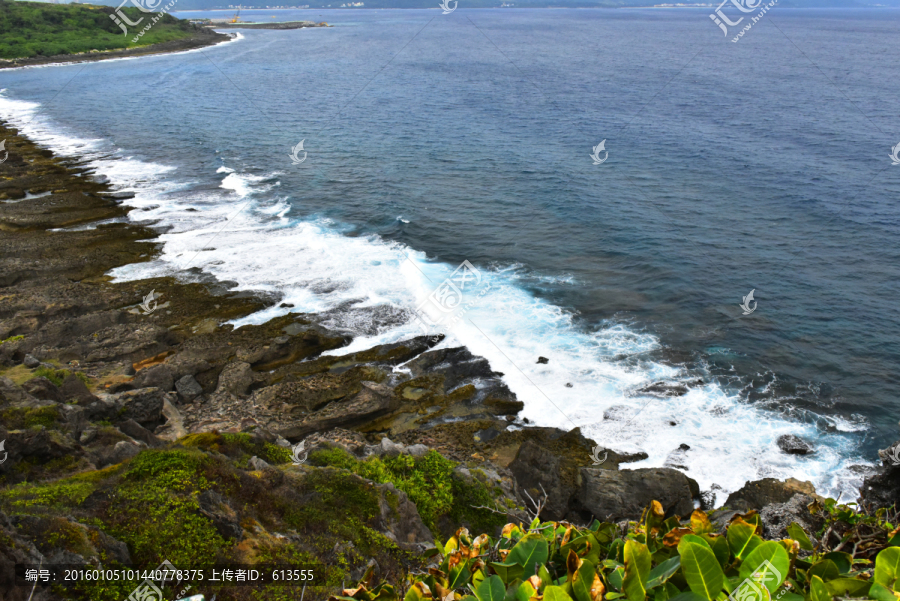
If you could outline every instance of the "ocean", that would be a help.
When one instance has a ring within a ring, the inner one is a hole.
[[[285,312],[317,312],[326,324],[355,334],[348,352],[421,334],[423,321],[443,319],[444,346],[464,345],[487,360],[526,405],[521,417],[540,425],[580,429],[603,446],[650,455],[629,467],[661,466],[680,444],[690,445],[683,464],[704,490],[734,491],[748,480],[770,477],[812,480],[820,493],[854,499],[863,472],[897,436],[900,329],[896,300],[900,295],[900,169],[889,156],[900,140],[900,64],[895,59],[900,9],[772,9],[735,43],[709,19],[710,9],[464,9],[454,10],[244,10],[242,20],[325,20],[334,27],[293,30],[242,30],[237,40],[198,51],[133,59],[0,71],[0,117],[61,154],[89,156],[99,175],[136,194],[130,219],[157,224],[164,246],[158,259],[113,270],[117,280],[174,274],[188,281],[215,277],[235,289],[268,295],[272,306],[234,324],[260,323]],[[787,455],[775,443],[784,434],[798,435],[816,446],[813,455]],[[231,11],[174,13],[179,17],[230,16]]]

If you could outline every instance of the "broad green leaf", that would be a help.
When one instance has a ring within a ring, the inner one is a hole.
[[[581,565],[575,573],[571,584],[576,601],[599,601],[602,597],[604,590],[602,582],[598,576],[594,565],[589,561],[583,560]]]
[[[677,555],[665,561],[664,561],[651,570],[648,577],[647,588],[649,590],[664,584],[681,566],[681,557]]]
[[[524,573],[524,568],[520,565],[516,563],[507,561],[502,563],[498,562],[491,562],[489,565],[502,580],[505,585],[508,585],[518,578],[522,577]],[[452,586],[448,588],[456,588]]]
[[[552,578],[548,570],[545,565],[541,564],[540,563],[537,574],[539,577],[544,588],[553,584]]]
[[[729,525],[726,535],[728,543],[734,556],[740,558],[752,551],[761,541],[755,534],[756,526],[748,523],[738,517]]]
[[[605,599],[609,600],[613,600],[617,599],[625,597],[624,596],[624,594],[616,592],[610,592],[605,595]]]
[[[646,596],[646,585],[651,569],[651,557],[648,547],[636,541],[629,540],[625,544],[625,569],[623,587],[629,601],[643,601]]]
[[[810,601],[832,601],[832,598],[826,587],[824,581],[819,576],[813,575],[810,581]]]
[[[614,590],[618,591],[622,591],[624,578],[624,567],[617,567],[612,571],[607,574],[607,580],[609,584]]]
[[[505,596],[506,588],[499,576],[494,575],[484,579],[477,587],[474,592],[479,601],[503,601]]]
[[[709,545],[713,551],[720,565],[724,569],[729,561],[731,552],[727,541],[725,537],[720,536],[710,539],[706,539]]]
[[[535,565],[544,563],[548,560],[549,554],[549,549],[547,541],[542,538],[539,534],[531,533],[522,538],[512,549],[506,559],[506,563],[516,563],[520,565],[524,568],[524,577],[529,577],[535,573]]]
[[[898,601],[900,597],[895,593],[889,589],[877,583],[873,583],[868,592],[869,598],[879,601]]]
[[[746,556],[740,567],[740,578],[751,578],[765,586],[772,594],[778,589],[787,577],[790,566],[790,560],[787,552],[778,542],[769,541],[761,544]]]
[[[786,529],[789,536],[793,539],[799,542],[801,549],[809,551],[812,551],[814,548],[808,536],[802,527],[796,522],[792,522]]]
[[[900,547],[888,547],[879,552],[876,558],[874,577],[874,582],[892,590],[896,590],[895,583],[900,575]]]
[[[828,559],[824,559],[811,567],[808,572],[810,579],[817,577],[823,581],[828,581],[840,577],[840,573],[836,564],[832,561]]]
[[[469,582],[471,575],[469,568],[469,559],[458,564],[450,569],[447,588],[452,590],[464,586]]]
[[[871,581],[859,580],[851,578],[840,578],[825,583],[831,596],[850,597],[862,597],[866,596],[872,583]]]
[[[537,595],[537,592],[531,584],[530,582],[526,581],[521,583],[518,587],[516,591],[516,601],[528,601],[532,597]]]
[[[426,597],[423,591],[420,587],[423,586],[423,583],[415,583],[409,590],[405,596],[403,601],[424,601]]]
[[[678,548],[681,559],[682,572],[691,590],[705,599],[711,600],[716,599],[724,584],[725,577],[716,557],[708,545],[703,545],[683,539]]]
[[[854,559],[849,553],[839,552],[830,552],[822,556],[823,559],[827,559],[833,561],[842,575],[851,572]]]
[[[712,550],[709,544],[705,539],[698,535],[694,534],[687,534],[681,537],[681,541],[693,543],[698,544]]]
[[[683,592],[680,594],[670,598],[669,601],[705,601],[705,598],[693,592],[687,591],[689,592]]]
[[[566,592],[564,588],[560,586],[549,586],[544,590],[543,599],[545,601],[573,601],[571,597]]]
[[[780,591],[775,597],[778,601],[805,601],[804,596],[794,593]]]

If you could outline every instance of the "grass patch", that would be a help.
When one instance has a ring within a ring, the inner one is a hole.
[[[62,385],[66,378],[73,374],[86,385],[91,384],[88,376],[81,372],[75,372],[65,369],[60,369],[44,366],[40,366],[34,370],[33,375],[35,377],[44,377],[58,387]]]

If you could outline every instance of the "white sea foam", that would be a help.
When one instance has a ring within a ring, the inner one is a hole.
[[[682,396],[658,398],[639,391],[653,382],[695,379],[699,376],[646,357],[661,344],[655,337],[619,323],[605,323],[587,331],[570,313],[525,291],[518,267],[479,267],[482,277],[479,287],[466,295],[466,317],[450,330],[442,346],[466,345],[475,355],[484,356],[526,406],[521,415],[538,424],[569,429],[576,426],[600,444],[621,451],[644,451],[650,457],[632,467],[660,466],[681,443],[691,445],[682,462],[704,490],[716,483],[728,493],[752,478],[789,476],[812,481],[823,494],[851,493],[859,483],[847,467],[868,462],[854,457],[854,439],[840,434],[824,434],[812,425],[789,420],[779,413],[757,407],[708,379]],[[111,273],[118,281],[177,274],[196,267],[220,279],[237,282],[236,289],[275,293],[294,308],[272,307],[233,322],[237,326],[264,322],[287,311],[320,313],[327,325],[354,332],[354,342],[333,354],[342,354],[420,334],[411,312],[457,267],[431,260],[420,252],[373,235],[345,237],[338,224],[325,220],[300,220],[289,217],[291,204],[279,184],[278,173],[243,173],[236,167],[219,167],[215,172],[222,175],[219,190],[181,192],[188,184],[174,180],[174,167],[124,159],[100,158],[101,140],[79,140],[32,118],[38,105],[0,98],[0,114],[36,141],[62,153],[95,156],[94,167],[119,187],[136,191],[134,219],[156,219],[171,228],[159,238],[165,244],[157,260],[114,269]],[[817,453],[804,457],[782,454],[775,442],[783,434],[800,435],[817,445]],[[836,432],[851,432],[866,427],[862,421],[830,418]],[[550,358],[547,364],[537,364],[539,355]]]

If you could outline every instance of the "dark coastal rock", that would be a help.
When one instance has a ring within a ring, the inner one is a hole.
[[[410,369],[413,378],[428,375],[440,375],[444,377],[444,389],[448,391],[472,380],[478,378],[489,379],[498,377],[497,373],[492,371],[488,362],[485,358],[475,356],[465,347],[450,348],[424,352],[404,366]]]
[[[44,400],[48,400],[56,402],[63,402],[63,396],[59,388],[45,377],[38,377],[27,381],[22,385],[22,389],[36,398]]]
[[[592,516],[603,521],[615,521],[640,518],[642,512],[654,499],[660,502],[667,516],[676,515],[683,517],[689,516],[694,508],[690,481],[684,474],[677,470],[666,468],[648,468],[618,471],[586,468],[581,469],[582,484],[576,500],[581,515],[586,519]]]
[[[95,465],[100,468],[110,465],[118,464],[132,458],[140,453],[142,447],[134,441],[119,441],[112,446],[101,450],[97,452],[93,455]]]
[[[814,452],[814,448],[812,444],[795,435],[788,434],[780,436],[777,440],[777,445],[784,453],[799,455],[806,455]]]
[[[208,488],[197,497],[200,512],[212,521],[216,529],[223,538],[240,541],[243,537],[243,530],[240,524],[238,515],[223,496],[214,490]]]
[[[374,382],[362,382],[362,388],[360,392],[351,398],[329,403],[322,409],[290,425],[284,425],[279,428],[275,428],[275,432],[288,439],[300,439],[313,432],[338,428],[347,428],[362,424],[384,415],[397,407],[398,403],[391,389]]]
[[[885,449],[879,450],[878,454],[883,464],[876,473],[865,478],[860,490],[860,499],[862,503],[872,508],[888,507],[895,504],[900,506],[900,440]]]
[[[549,363],[549,359],[545,357],[541,356],[539,356],[536,362],[538,364],[547,364]]]
[[[821,527],[824,521],[821,517],[811,513],[809,506],[814,500],[811,496],[798,493],[793,496],[787,501],[783,503],[773,503],[761,508],[759,512],[766,537],[775,540],[791,538],[786,529],[793,522],[797,522],[806,532],[815,546],[816,542],[814,535]]]
[[[118,429],[123,433],[132,438],[145,444],[150,447],[160,447],[164,446],[164,441],[157,437],[151,432],[143,427],[131,418],[117,424]]]
[[[690,390],[684,383],[676,382],[657,382],[639,389],[640,393],[656,396],[663,397],[684,396]]]
[[[539,499],[545,491],[548,498],[541,518],[548,520],[563,520],[568,512],[570,499],[576,491],[574,484],[564,485],[560,478],[560,460],[554,453],[532,441],[528,440],[522,444],[509,468],[519,486],[523,489],[528,491],[532,498]]]
[[[164,391],[169,391],[173,389],[175,381],[175,370],[172,366],[165,364],[160,364],[140,370],[135,376],[132,383],[135,389],[153,387],[158,388]]]
[[[36,399],[7,377],[0,377],[0,405],[11,403],[27,403]]]
[[[191,401],[197,397],[204,391],[196,380],[193,375],[185,375],[176,382],[175,383],[175,387],[180,398],[185,401]]]
[[[817,492],[811,482],[797,480],[793,478],[789,478],[783,481],[772,478],[766,478],[756,481],[747,482],[741,489],[729,495],[724,505],[734,510],[745,511],[752,509],[760,509],[770,504],[777,503],[786,503],[797,493],[815,497]]]
[[[99,398],[93,395],[82,380],[73,374],[69,374],[60,387],[60,391],[65,402],[86,406],[96,402]]]
[[[7,514],[0,512],[0,539],[6,543],[0,545],[0,591],[10,591],[9,601],[27,601],[27,597],[22,589],[18,589],[21,593],[16,596],[12,592],[17,591],[15,573],[15,564],[38,564],[44,561],[44,556],[33,543],[20,532],[12,522]]]
[[[40,361],[30,354],[26,354],[22,364],[29,369],[34,369],[40,365]]]
[[[71,518],[56,518],[30,515],[12,517],[10,521],[21,535],[38,542],[38,547],[45,555],[47,563],[62,559],[75,560],[79,563],[86,563],[90,560],[112,560],[126,566],[132,565],[130,554],[126,544],[110,536],[98,528],[80,523]],[[62,541],[63,549],[51,543],[53,540]]]
[[[156,424],[161,420],[165,392],[158,388],[150,387],[121,393],[116,400],[121,409],[119,413],[119,419],[132,419],[141,425]]]
[[[216,391],[217,394],[228,393],[240,396],[246,395],[250,388],[256,381],[256,377],[249,363],[243,362],[236,362],[226,365],[219,376]]]
[[[378,529],[401,548],[407,551],[419,552],[433,545],[433,536],[430,531],[425,525],[415,505],[408,497],[405,492],[396,489],[392,483],[376,485],[379,496],[380,523]]]

